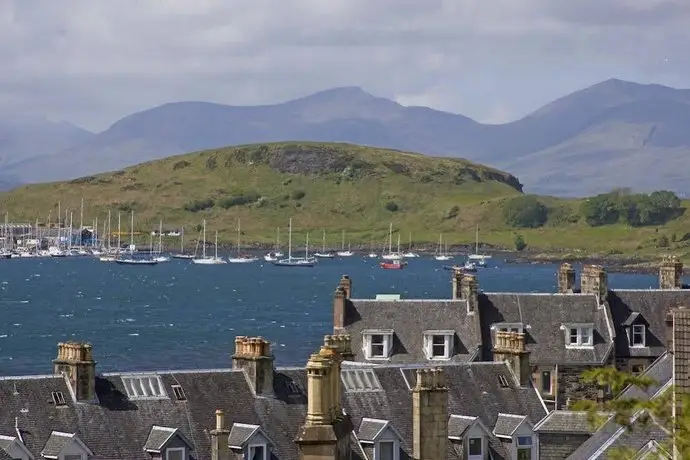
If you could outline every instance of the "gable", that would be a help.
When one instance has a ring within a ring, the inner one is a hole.
[[[0,459],[4,454],[11,459],[22,459],[27,458],[32,460],[35,458],[31,453],[17,437],[6,436],[0,435]]]
[[[69,433],[53,431],[41,452],[41,456],[50,459],[57,459],[62,456],[69,455],[88,455],[93,456],[93,452],[81,441],[77,435],[73,433]]]

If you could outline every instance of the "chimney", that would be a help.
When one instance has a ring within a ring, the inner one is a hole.
[[[571,264],[567,263],[563,263],[560,267],[558,273],[558,292],[563,294],[570,293],[574,293],[576,275],[574,269]]]
[[[333,329],[336,334],[341,331],[345,328],[346,312],[346,303],[347,301],[345,288],[340,284],[336,289],[334,294],[333,309]]]
[[[460,293],[461,291],[460,299],[467,301],[467,307],[468,313],[473,313],[477,311],[478,307],[478,284],[476,275],[467,274],[463,274],[461,280]]]
[[[600,304],[603,304],[608,294],[608,279],[606,270],[601,265],[585,265],[581,277],[581,292],[585,294],[591,294],[596,295]]]
[[[346,334],[340,334],[338,335],[328,335],[324,336],[324,346],[332,349],[339,354],[342,358],[342,360],[348,361],[352,361],[354,358],[354,354],[351,347],[351,336]]]
[[[682,261],[678,260],[675,256],[664,258],[664,259],[659,269],[659,288],[664,290],[677,289],[682,289],[683,264]]]
[[[231,460],[230,454],[230,450],[228,442],[228,438],[230,431],[225,428],[225,417],[224,413],[221,409],[217,409],[215,413],[216,417],[216,428],[210,431],[212,447],[212,460]]]
[[[270,349],[270,342],[260,337],[252,337],[238,336],[235,340],[235,353],[232,357],[232,361],[233,369],[239,369],[244,370],[251,384],[254,391],[257,396],[273,396],[273,384],[274,372],[273,363],[274,359]]]
[[[682,410],[690,395],[690,310],[682,306],[671,311],[672,321],[673,343],[673,415],[677,420],[682,414]]]
[[[527,386],[531,380],[532,371],[529,361],[530,352],[526,350],[524,333],[501,331],[495,332],[495,342],[493,350],[494,362],[507,362],[517,377],[521,387]]]
[[[95,371],[96,363],[93,359],[92,352],[92,345],[86,343],[72,342],[60,343],[58,345],[57,357],[53,362],[55,375],[65,375],[68,379],[73,393],[77,402],[90,402],[96,400],[95,383]]]
[[[462,280],[464,275],[461,270],[452,270],[452,300],[458,300],[462,298],[461,288]]]
[[[349,460],[351,454],[349,437],[352,430],[351,420],[343,414],[341,402],[341,383],[340,372],[342,357],[333,346],[323,345],[319,352],[311,355],[307,365],[307,394],[308,401],[306,418],[296,437],[295,442],[300,446],[300,459],[309,460],[331,459],[336,460]],[[335,343],[332,339],[324,339],[331,345]],[[342,341],[345,345],[347,340]]]
[[[348,274],[343,274],[339,283],[339,286],[343,287],[345,291],[345,296],[348,300],[352,298],[352,281]]]
[[[448,390],[445,384],[444,372],[441,368],[428,369],[417,369],[416,382],[413,393],[413,460],[430,460],[445,459],[448,440]]]

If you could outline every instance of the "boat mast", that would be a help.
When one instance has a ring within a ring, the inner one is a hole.
[[[98,243],[98,217],[96,217],[95,220],[94,226],[94,230],[92,238],[91,246],[95,248]]]
[[[478,247],[478,230],[479,226],[477,224],[476,228],[476,232],[475,247],[475,254],[479,254]]]
[[[215,235],[215,255],[214,259],[218,260],[218,233],[216,230]]]
[[[111,248],[111,210],[109,210],[108,215],[108,222],[107,226],[108,240],[107,247],[108,245],[108,251],[110,254]]]
[[[82,196],[81,200],[80,219],[80,235],[79,240],[80,244],[79,245],[80,249],[82,248],[83,244],[83,218],[84,200]]]
[[[69,247],[70,251],[72,249],[73,229],[73,213],[74,212],[70,211],[69,216]]]
[[[389,226],[389,254],[392,253],[392,223],[390,223]]]
[[[202,238],[203,242],[203,250],[202,248],[203,253],[203,257],[205,260],[206,256],[206,221],[204,218],[203,223],[203,234]]]
[[[158,247],[159,254],[162,254],[162,220],[160,220],[159,227],[159,249]]]
[[[130,252],[133,252],[134,248],[134,220],[133,209],[131,212],[131,216],[130,235]]]
[[[183,253],[184,251],[184,228],[182,225],[181,230],[181,248],[180,252]]]
[[[117,240],[118,246],[117,251],[119,254],[119,252],[121,248],[121,212],[118,212],[118,235]]]
[[[58,214],[57,225],[58,229],[57,234],[57,240],[56,244],[58,248],[59,250],[61,245],[61,243],[60,245],[61,235],[61,222],[62,218],[61,213],[61,203],[59,200],[58,205]]]
[[[326,241],[326,233],[324,229],[323,234],[322,251],[325,255]]]
[[[237,253],[238,259],[240,256],[240,245],[241,227],[241,223],[240,218],[238,218],[237,229]]]
[[[292,258],[291,254],[292,236],[292,218],[290,218],[289,221],[289,236],[288,255],[288,260],[291,260]]]

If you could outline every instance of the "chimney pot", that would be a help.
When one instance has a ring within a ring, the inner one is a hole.
[[[216,415],[216,430],[223,430],[225,425],[224,420],[224,413],[221,409],[217,409],[215,413]]]

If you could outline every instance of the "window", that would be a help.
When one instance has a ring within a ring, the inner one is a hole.
[[[185,448],[181,447],[182,448],[170,448],[166,449],[166,453],[165,460],[186,460],[185,453]]]
[[[549,394],[553,393],[552,392],[552,375],[551,371],[542,371],[541,374],[541,389],[542,393]]]
[[[397,459],[395,447],[395,442],[391,441],[382,441],[378,443],[378,455],[374,460],[395,460]]]
[[[455,335],[455,331],[425,331],[424,336],[424,345],[426,358],[431,360],[436,359],[449,359],[452,357],[453,343],[453,339]]]
[[[644,370],[644,366],[640,364],[636,364],[638,365],[632,365],[631,368],[631,372],[633,375],[637,375],[641,374]]]
[[[641,324],[636,324],[632,326],[630,338],[630,346],[637,347],[644,347],[646,342],[645,337],[645,325]]]
[[[390,357],[392,346],[393,331],[364,331],[364,342],[366,359],[386,359]]]
[[[507,379],[504,374],[499,374],[498,377],[499,385],[504,388],[508,388],[509,387],[509,383]]]
[[[593,346],[593,328],[590,326],[584,326],[574,327],[572,326],[567,328],[568,334],[567,341],[567,345],[572,347],[587,346]]]
[[[55,405],[57,406],[61,406],[66,405],[66,401],[64,395],[61,391],[56,391],[51,393],[52,399]]]
[[[185,394],[181,386],[179,385],[172,385],[172,389],[174,394],[177,401],[186,401],[187,399]]]
[[[469,438],[468,443],[468,455],[471,456],[481,456],[482,454],[482,438]]]
[[[496,330],[502,332],[511,332],[520,333],[524,332],[524,324],[520,323],[501,323],[496,325]]]
[[[371,391],[381,391],[382,389],[381,385],[376,375],[372,369],[343,369],[341,372],[341,381],[346,392]]]
[[[68,454],[63,457],[64,460],[82,460],[82,455],[80,454]]]
[[[148,375],[138,376],[122,376],[122,381],[128,398],[133,399],[138,399],[147,398],[151,399],[156,398],[166,398],[167,394],[158,375]]]
[[[532,460],[532,436],[517,436],[517,460]]]
[[[246,460],[265,460],[266,456],[267,450],[265,445],[250,445],[247,450],[247,455]]]

